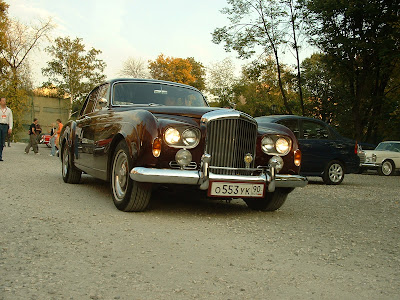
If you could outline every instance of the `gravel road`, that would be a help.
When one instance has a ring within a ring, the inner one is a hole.
[[[4,150],[4,162],[0,162],[0,224],[0,299],[219,299],[400,299],[400,226],[399,222],[400,194],[400,176],[382,177],[375,174],[347,175],[341,186],[325,186],[320,179],[312,180],[308,186],[294,191],[280,210],[270,213],[251,211],[239,200],[229,203],[196,198],[191,195],[158,192],[153,195],[153,209],[143,213],[126,213],[118,211],[113,205],[108,183],[83,175],[81,185],[64,184],[61,177],[61,164],[58,158],[49,157],[50,150],[40,144],[40,155],[23,154],[24,144],[13,144]]]

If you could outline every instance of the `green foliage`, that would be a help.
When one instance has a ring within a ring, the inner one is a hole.
[[[353,137],[359,140],[367,140],[375,142],[383,138],[383,132],[379,125],[386,120],[385,109],[391,101],[385,92],[398,64],[400,57],[400,30],[399,26],[400,14],[400,1],[364,0],[347,1],[327,0],[301,0],[306,10],[305,16],[308,23],[308,32],[313,37],[312,41],[317,46],[329,57],[332,74],[339,75],[333,78],[339,92],[336,96],[337,103],[347,109],[342,111],[342,115],[346,115],[347,127],[353,129]]]
[[[253,116],[258,116],[285,113],[286,109],[282,99],[282,95],[280,92],[279,82],[274,60],[268,56],[266,59],[253,62],[244,67],[243,67],[241,80],[236,84],[233,90],[236,96],[237,109],[244,111]],[[295,82],[295,78],[290,69],[285,66],[282,66],[282,83],[287,91],[288,101],[291,110],[297,112],[300,108],[296,99]]]
[[[50,82],[56,86],[62,95],[67,94],[71,100],[71,110],[73,103],[82,101],[84,95],[98,84],[105,80],[105,76],[103,72],[106,65],[105,62],[98,58],[102,51],[92,48],[88,51],[85,50],[85,46],[82,42],[82,38],[76,38],[72,40],[68,37],[65,38],[59,37],[55,39],[54,44],[46,48],[46,51],[54,58],[46,64],[48,66],[42,69],[43,75],[48,77]]]
[[[231,25],[215,29],[213,33],[213,42],[217,44],[223,43],[224,47],[227,52],[233,50],[237,52],[240,58],[247,59],[253,56],[259,48],[263,54],[273,55],[278,77],[278,83],[283,102],[287,113],[291,114],[292,112],[286,89],[285,91],[282,75],[281,64],[279,60],[281,46],[288,44],[287,37],[287,26],[293,18],[292,14],[288,19],[287,7],[277,0],[228,0],[229,7],[223,9],[222,13],[228,16]]]
[[[5,1],[0,0],[0,54],[6,46],[6,32],[8,25],[8,17],[7,13],[9,5],[4,2]]]

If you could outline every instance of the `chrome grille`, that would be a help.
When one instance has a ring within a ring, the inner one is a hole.
[[[244,156],[249,153],[255,158],[255,150],[257,134],[257,124],[246,119],[240,118],[223,118],[211,120],[207,123],[207,138],[206,153],[211,155],[210,167],[245,168]],[[230,175],[244,173],[236,170],[220,169],[212,169],[212,172],[216,174],[221,174]],[[250,166],[252,169],[254,166],[254,159]]]

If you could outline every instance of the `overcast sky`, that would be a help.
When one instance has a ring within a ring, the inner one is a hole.
[[[213,44],[211,34],[216,27],[220,27],[228,24],[226,16],[220,13],[221,9],[227,5],[225,0],[112,0],[5,0],[10,6],[8,15],[25,23],[34,22],[39,18],[44,19],[51,17],[57,26],[53,33],[54,37],[65,36],[82,38],[87,50],[93,47],[102,51],[101,58],[108,64],[105,72],[108,78],[118,77],[118,73],[124,61],[129,57],[140,58],[144,60],[153,60],[161,53],[169,56],[185,58],[192,57],[206,65],[223,60],[226,56],[235,59],[236,53],[225,53],[222,45]],[[40,68],[44,67],[48,58],[37,51],[30,58],[33,69],[35,84],[40,84],[46,79],[41,77]],[[237,60],[238,66],[241,61]]]

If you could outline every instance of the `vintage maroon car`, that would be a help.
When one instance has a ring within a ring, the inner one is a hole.
[[[115,79],[104,83],[95,88],[87,97],[77,120],[68,122],[63,128],[60,139],[63,180],[68,183],[79,183],[82,172],[110,182],[112,197],[117,208],[124,211],[143,211],[148,207],[153,187],[159,185],[188,185],[194,187],[199,191],[207,192],[208,196],[226,199],[242,198],[251,209],[271,211],[281,208],[289,193],[296,187],[304,187],[307,183],[306,178],[298,175],[301,162],[301,154],[295,137],[289,129],[279,124],[270,124],[266,127],[259,128],[255,119],[244,113],[234,110],[209,107],[203,95],[195,88],[181,84],[155,80],[133,79]]]

